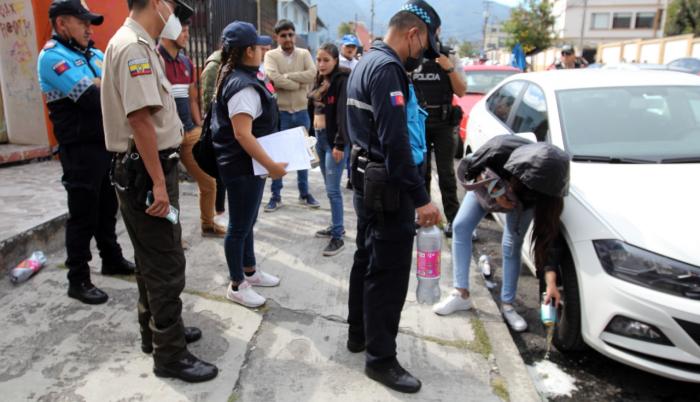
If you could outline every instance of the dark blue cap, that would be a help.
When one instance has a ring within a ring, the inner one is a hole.
[[[272,39],[268,36],[258,36],[255,26],[247,22],[239,21],[235,21],[225,27],[222,33],[222,42],[225,47],[230,48],[234,47],[263,46],[267,46],[272,45]]]
[[[102,15],[91,13],[84,1],[78,0],[53,0],[49,8],[49,18],[53,19],[57,17],[66,15],[73,16],[85,21],[89,21],[93,25],[101,25],[105,19]]]
[[[441,25],[441,19],[437,13],[426,1],[420,0],[409,0],[402,6],[401,11],[406,11],[415,15],[425,23],[428,29],[429,47],[425,54],[425,57],[431,59],[438,58],[440,53],[440,47],[437,32]]]

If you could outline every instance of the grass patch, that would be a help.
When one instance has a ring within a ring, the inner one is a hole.
[[[477,353],[481,355],[487,360],[492,351],[492,346],[488,337],[488,335],[482,322],[477,318],[471,318],[470,321],[474,334],[475,339],[467,344],[467,349],[473,352]]]
[[[227,402],[236,402],[240,399],[237,393],[235,392],[234,392],[228,397]]]
[[[505,401],[509,401],[509,394],[506,383],[502,377],[496,377],[491,380],[491,387],[495,395],[496,395],[501,399]]]

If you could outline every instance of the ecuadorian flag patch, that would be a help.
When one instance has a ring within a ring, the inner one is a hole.
[[[152,70],[150,62],[147,58],[142,58],[138,59],[133,59],[128,61],[128,67],[131,77],[136,77],[144,75],[148,75],[152,74]]]
[[[395,91],[390,93],[391,102],[392,106],[398,107],[399,106],[403,106],[405,105],[404,96],[402,92],[400,91]]]

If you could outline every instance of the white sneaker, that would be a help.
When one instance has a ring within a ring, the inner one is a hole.
[[[254,308],[262,306],[266,301],[266,299],[254,291],[250,283],[244,280],[238,287],[238,291],[234,291],[231,285],[228,286],[226,298],[229,300],[250,308]]]
[[[273,275],[264,272],[258,269],[254,275],[246,277],[246,281],[248,281],[252,286],[265,287],[273,287],[278,286],[280,282],[279,278]]]
[[[524,332],[527,328],[527,323],[516,311],[512,306],[506,306],[502,308],[502,313],[506,321],[511,328],[512,329],[517,332]]]
[[[445,299],[433,307],[433,313],[440,315],[448,315],[453,313],[457,311],[465,310],[469,310],[473,308],[470,298],[465,299],[461,297],[460,292],[456,290],[452,290],[454,291]]]

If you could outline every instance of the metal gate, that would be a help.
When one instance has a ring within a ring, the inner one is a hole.
[[[200,87],[200,74],[209,55],[219,48],[221,34],[225,26],[236,20],[249,22],[253,24],[257,24],[258,9],[256,0],[191,0],[194,9],[194,13],[190,27],[190,40],[188,53],[194,64],[198,91]]]

